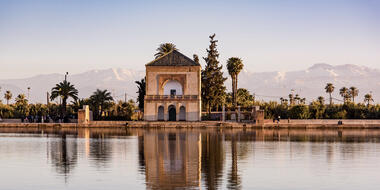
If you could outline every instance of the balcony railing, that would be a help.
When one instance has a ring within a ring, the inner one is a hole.
[[[198,95],[146,95],[145,98],[147,100],[194,100],[198,99]]]

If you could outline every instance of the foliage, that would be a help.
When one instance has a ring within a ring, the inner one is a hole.
[[[164,44],[160,44],[160,45],[157,49],[157,53],[154,55],[156,59],[174,50],[178,50],[174,44],[172,43],[162,43]]]
[[[16,114],[14,115],[17,115],[19,117],[25,117],[27,115],[28,111],[28,100],[26,99],[24,94],[20,94],[16,97],[15,102],[15,108]]]
[[[332,95],[331,95],[333,92],[335,88],[333,84],[331,83],[327,83],[325,89],[327,94],[328,93],[329,93],[330,105],[332,105]]]
[[[237,92],[238,74],[240,73],[244,66],[241,59],[236,57],[232,57],[227,60],[227,69],[229,74],[230,74],[232,81],[232,91],[233,105],[237,106],[237,98],[236,94]]]
[[[66,80],[64,80],[64,81],[57,84],[56,85],[56,86],[52,88],[51,93],[50,99],[53,100],[59,97],[60,97],[62,102],[61,105],[61,113],[60,111],[61,117],[66,117],[66,107],[68,98],[73,98],[71,99],[77,100],[78,98],[78,90],[74,87],[75,86]]]
[[[95,119],[99,119],[103,114],[103,111],[111,107],[111,101],[113,101],[113,97],[111,96],[111,92],[110,92],[107,90],[103,90],[97,89],[90,97],[90,99],[94,116]]]
[[[135,83],[139,86],[137,86],[138,88],[138,92],[137,90],[138,95],[137,100],[138,104],[138,108],[142,111],[144,111],[144,98],[146,94],[146,77],[145,77],[139,81],[135,81]]]
[[[202,100],[203,106],[210,114],[212,109],[217,109],[218,106],[222,105],[225,101],[226,95],[224,83],[227,78],[223,77],[222,67],[219,63],[218,58],[219,58],[219,54],[216,48],[218,41],[214,39],[216,34],[214,34],[210,36],[209,35],[210,41],[209,49],[207,49],[208,55],[202,59],[204,59],[206,63],[205,69],[202,72],[201,76],[202,84]]]
[[[198,55],[194,54],[193,57],[193,61],[199,64],[200,62],[199,63],[199,59]]]
[[[5,92],[4,97],[6,99],[7,103],[7,106],[9,104],[9,100],[11,100],[12,96],[13,96],[11,92],[11,90],[10,92],[9,90]]]

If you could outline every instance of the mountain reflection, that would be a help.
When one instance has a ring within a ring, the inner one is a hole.
[[[1,128],[0,133],[23,133],[31,136],[48,137],[46,149],[47,159],[56,173],[63,176],[65,180],[76,171],[77,165],[84,164],[77,160],[83,160],[83,156],[89,160],[90,167],[98,169],[110,169],[115,162],[115,152],[131,157],[135,157],[136,162],[126,164],[137,164],[137,169],[144,178],[147,189],[172,189],[176,188],[183,189],[187,188],[194,189],[206,188],[211,189],[225,188],[230,189],[243,189],[242,181],[245,180],[241,174],[241,161],[250,162],[254,160],[255,155],[266,153],[278,157],[281,148],[289,148],[289,155],[292,156],[292,150],[296,154],[302,154],[306,152],[313,156],[323,155],[327,164],[332,164],[337,156],[345,160],[352,160],[361,156],[358,152],[360,152],[364,143],[380,143],[380,130],[318,130],[256,129],[245,130],[219,129],[151,129],[147,130],[141,129],[77,129]],[[116,141],[123,142],[128,137],[135,148],[127,151],[127,146],[117,146]],[[263,143],[260,150],[254,148],[259,142],[307,142],[305,143],[282,143],[282,147],[275,143]],[[324,146],[313,142],[324,142]],[[342,142],[337,146],[334,142]],[[124,162],[120,158],[116,161]],[[128,173],[137,171],[124,171]]]

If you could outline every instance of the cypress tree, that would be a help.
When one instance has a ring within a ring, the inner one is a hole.
[[[210,41],[209,49],[206,49],[208,53],[207,57],[202,58],[206,61],[206,65],[201,75],[202,81],[202,98],[203,106],[205,106],[209,114],[211,113],[211,109],[216,108],[224,102],[225,96],[226,86],[225,88],[224,83],[227,78],[223,77],[222,67],[219,63],[218,58],[219,58],[219,54],[216,48],[218,41],[214,39],[216,34],[210,36],[209,35]]]

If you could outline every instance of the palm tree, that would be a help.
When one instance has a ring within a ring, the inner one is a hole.
[[[294,99],[296,102],[296,104],[299,104],[301,99],[299,95],[297,93],[294,98]]]
[[[349,89],[345,87],[343,87],[339,90],[341,91],[339,92],[342,97],[343,97],[344,103],[345,103],[349,100],[350,96]]]
[[[28,101],[25,97],[25,94],[19,94],[15,99],[15,103],[17,112],[21,115],[20,116],[24,117],[26,115],[28,107]]]
[[[364,102],[367,102],[367,106],[368,106],[371,104],[369,103],[374,101],[372,97],[372,94],[365,94],[364,98]]]
[[[332,95],[331,95],[335,88],[332,83],[327,83],[326,88],[325,86],[326,93],[329,93],[330,101],[330,105],[332,105]]]
[[[306,105],[306,98],[301,98],[300,101],[300,103],[304,105],[305,103]]]
[[[99,117],[103,112],[109,104],[112,100],[113,102],[113,97],[111,96],[111,92],[107,91],[108,90],[103,90],[97,89],[90,98],[93,104],[95,111],[97,117]]]
[[[294,95],[293,94],[289,94],[289,99],[290,105],[294,105]]]
[[[4,97],[7,101],[7,106],[9,103],[9,101],[12,97],[12,95],[11,91],[7,90],[9,91],[6,91],[5,95],[4,93]]]
[[[139,81],[135,81],[135,82],[137,85],[138,89],[137,94],[138,92],[138,99],[137,97],[138,106],[141,111],[144,111],[144,98],[146,94],[146,79],[145,77],[143,78]]]
[[[68,80],[63,80],[65,81],[61,82],[54,87],[52,89],[50,98],[52,101],[58,97],[60,97],[62,101],[61,106],[61,116],[65,116],[66,112],[67,99],[71,97],[72,98],[76,101],[78,98],[78,91],[74,86],[74,85],[69,82],[66,81]]]
[[[355,103],[355,97],[358,96],[359,91],[356,87],[352,86],[351,88],[350,86],[350,90],[349,93],[352,99],[353,103]]]
[[[236,99],[237,101],[237,95],[236,97],[237,92],[238,74],[240,73],[244,66],[241,59],[236,57],[232,57],[227,60],[227,69],[232,79],[232,89],[233,105],[236,106],[237,104]]]
[[[321,104],[319,105],[324,105],[324,100],[325,102],[324,97],[320,96],[317,98],[319,103]]]
[[[27,104],[28,102],[29,101],[25,98],[25,94],[20,94],[15,98],[16,104]]]
[[[174,50],[179,50],[175,47],[177,46],[172,43],[162,43],[164,44],[160,44],[160,46],[156,49],[157,51],[158,52],[154,55],[156,59]]]

